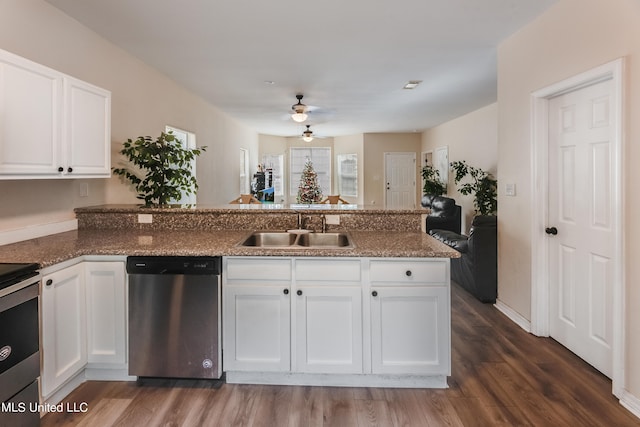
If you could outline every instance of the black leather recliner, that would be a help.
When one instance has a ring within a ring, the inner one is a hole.
[[[495,303],[497,296],[497,216],[474,216],[469,236],[463,235],[446,230],[431,230],[429,234],[444,243],[461,253],[461,258],[451,258],[451,278],[481,301]]]
[[[421,205],[426,208],[431,208],[431,213],[427,216],[426,223],[426,232],[429,233],[432,229],[448,230],[457,233],[461,233],[461,206],[455,204],[455,200],[447,197],[439,196],[424,195],[421,201]]]

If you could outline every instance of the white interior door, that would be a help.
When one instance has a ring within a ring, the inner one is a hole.
[[[615,133],[611,118],[613,86],[611,79],[552,98],[549,104],[549,204],[547,233],[549,237],[550,335],[610,378],[612,374],[613,301],[615,253],[614,170],[613,141]]]
[[[416,200],[416,153],[385,153],[385,175],[386,181],[385,204],[386,208],[391,209],[411,209],[415,208]]]

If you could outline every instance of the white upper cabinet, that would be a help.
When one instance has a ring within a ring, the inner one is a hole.
[[[63,130],[63,138],[66,150],[66,168],[63,172],[71,177],[82,176],[110,176],[110,130],[111,96],[110,92],[77,79],[66,76],[64,80],[65,120],[65,126]]]
[[[111,96],[110,92],[0,49],[0,179],[75,178],[110,177],[110,146]]]
[[[57,169],[62,163],[59,149],[62,137],[61,118],[63,105],[62,100],[62,75],[48,68],[0,50],[0,174],[22,177],[57,174]]]

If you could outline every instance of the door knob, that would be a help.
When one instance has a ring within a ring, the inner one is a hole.
[[[558,231],[556,227],[546,227],[545,230],[546,234],[555,235],[559,234],[558,233]]]

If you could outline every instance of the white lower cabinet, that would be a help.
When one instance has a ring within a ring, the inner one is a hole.
[[[42,371],[41,375],[42,395],[45,399],[50,396],[89,365],[98,363],[102,368],[114,364],[126,364],[126,301],[125,296],[126,278],[124,262],[79,261],[76,263],[59,269],[55,266],[46,269],[53,272],[44,275],[42,281],[42,323],[41,327],[42,343]]]
[[[86,310],[84,276],[84,265],[80,263],[43,277],[42,300],[42,351],[43,371],[41,376],[42,388],[42,395],[46,397],[83,369],[87,362],[86,329]]]
[[[296,361],[295,371],[310,373],[363,373],[362,353],[363,349],[362,334],[362,309],[361,302],[362,298],[361,287],[343,286],[297,286],[294,297],[295,313],[293,320]]]
[[[370,262],[370,280],[369,299],[370,305],[372,373],[377,374],[405,374],[450,375],[450,285],[449,261],[441,259],[427,259],[420,261],[397,259],[375,259]]]
[[[87,351],[88,363],[109,363],[124,364],[126,360],[126,321],[125,300],[126,296],[125,267],[123,262],[85,262],[87,331]]]
[[[249,382],[342,385],[371,385],[444,387],[450,371],[450,314],[449,259],[443,259],[280,257],[225,257],[223,263],[223,368],[234,382]]]
[[[224,290],[223,303],[224,317],[223,321],[224,357],[223,365],[226,370],[273,371],[290,371],[290,310],[289,285],[277,286],[266,284],[261,286],[251,285],[226,286]]]
[[[448,333],[449,317],[446,308],[448,301],[448,288],[442,286],[436,287],[419,286],[415,287],[394,286],[384,287],[373,286],[371,293],[371,330],[372,372],[378,374],[449,374],[449,342]]]

